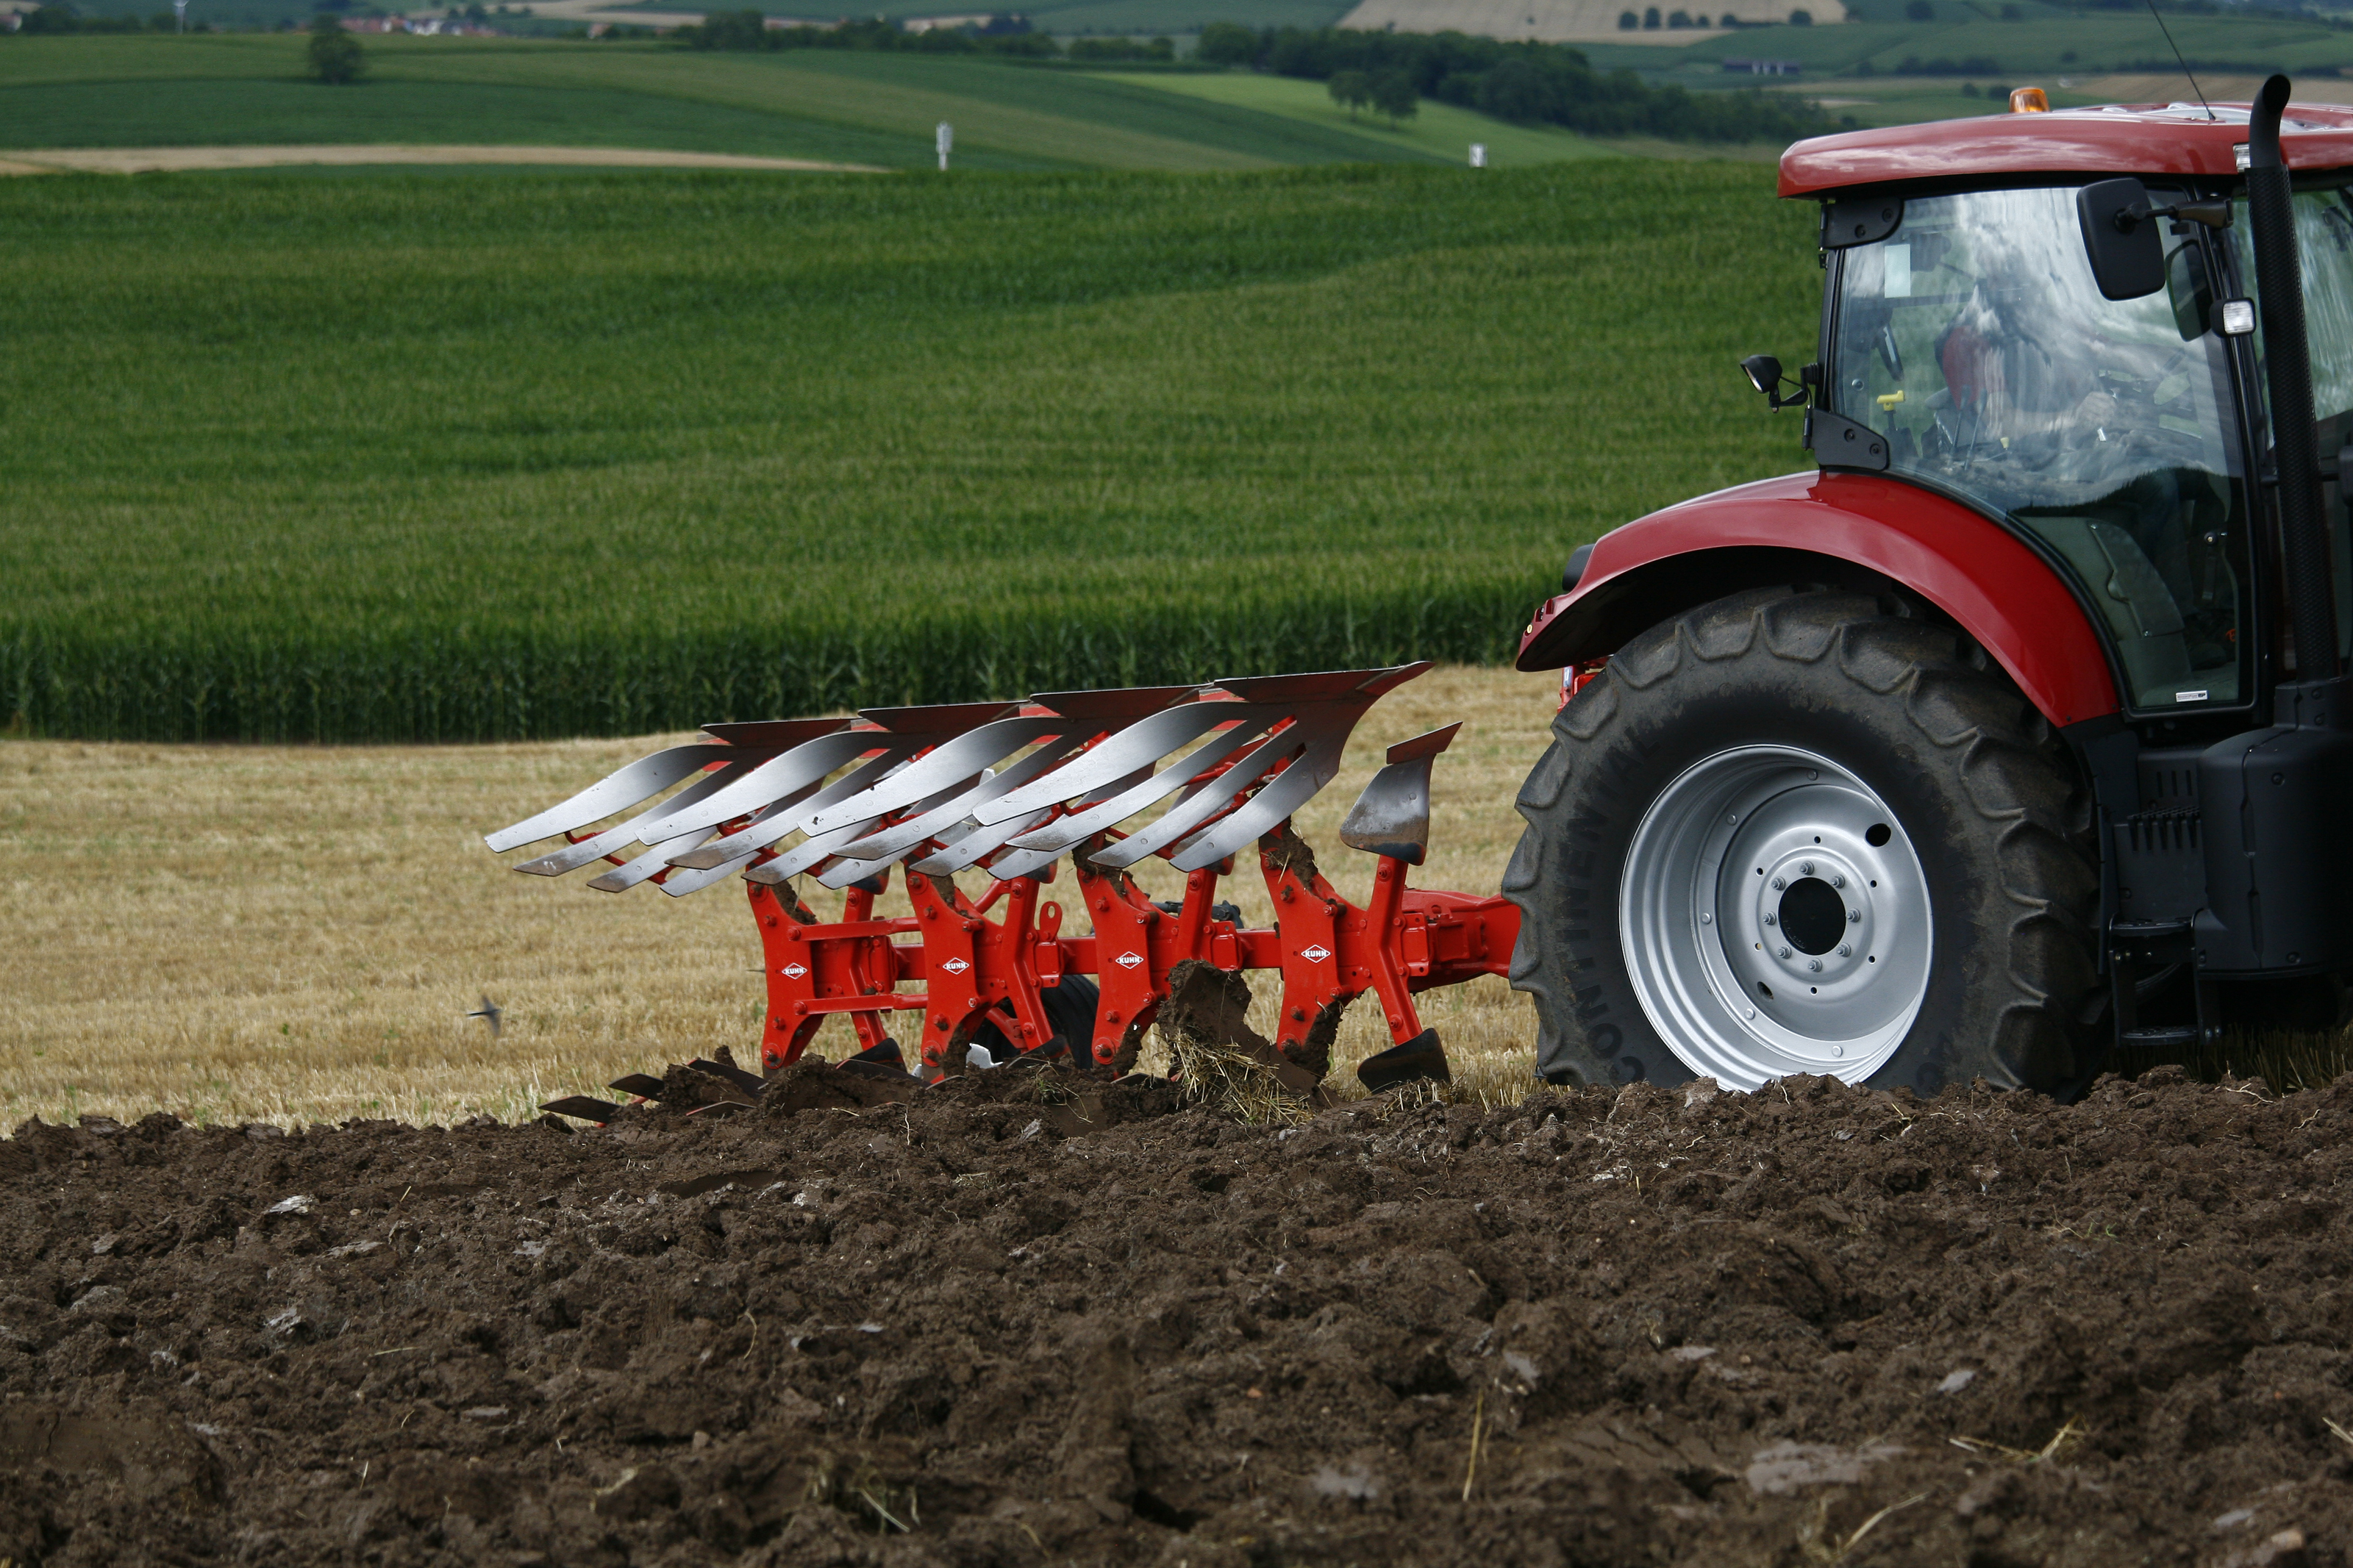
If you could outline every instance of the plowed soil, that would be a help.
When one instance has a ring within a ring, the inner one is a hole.
[[[2081,1104],[1959,1090],[1929,1103],[1802,1079],[1749,1096],[1650,1089],[1541,1094],[1504,1110],[1377,1099],[1278,1131],[1183,1108],[1170,1086],[1006,1068],[881,1104],[875,1084],[811,1066],[744,1110],[624,1111],[611,1126],[201,1130],[171,1121],[22,1128],[0,1152],[0,1551],[12,1563],[2334,1563],[2353,1549],[2353,1257],[2345,1206],[2353,1084],[2279,1100],[2259,1086],[2105,1080]]]

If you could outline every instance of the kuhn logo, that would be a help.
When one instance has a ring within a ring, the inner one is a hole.
[[[1302,950],[1301,956],[1312,963],[1321,963],[1332,957],[1330,951],[1320,945],[1314,945]]]
[[[970,963],[959,958],[952,958],[943,963],[942,968],[946,972],[953,974],[960,974],[971,967]]]
[[[1133,952],[1126,952],[1116,956],[1114,962],[1124,968],[1132,970],[1142,965],[1145,961],[1139,953]]]
[[[796,963],[785,966],[781,972],[786,977],[796,979],[805,976],[808,972],[806,967]]]

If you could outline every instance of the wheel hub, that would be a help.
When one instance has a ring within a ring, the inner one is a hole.
[[[1859,1082],[1883,1065],[1909,1030],[1926,990],[1932,944],[1926,881],[1907,837],[1880,797],[1849,769],[1797,747],[1743,747],[1700,761],[1672,781],[1645,816],[1628,855],[1620,900],[1621,939],[1639,1000],[1657,1033],[1692,1070],[1746,1089],[1790,1072],[1821,1072]]]

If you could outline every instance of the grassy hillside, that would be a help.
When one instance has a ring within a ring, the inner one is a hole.
[[[1131,83],[1185,97],[1282,116],[1318,130],[1364,138],[1402,152],[1416,152],[1451,163],[1462,163],[1472,142],[1485,145],[1490,167],[1498,168],[1613,155],[1604,144],[1556,127],[1514,125],[1435,100],[1423,100],[1416,116],[1394,129],[1375,113],[1353,115],[1334,101],[1323,82],[1240,71],[1235,72],[1137,75],[1123,79]]]
[[[2165,35],[2145,8],[2086,11],[2022,0],[1928,0],[1929,17],[1912,20],[1906,0],[1856,0],[1845,25],[1742,30],[1682,47],[1644,44],[1639,33],[1624,35],[1626,42],[1582,46],[1599,67],[1630,68],[1695,87],[1723,84],[1725,58],[1757,57],[1801,61],[1809,77],[1911,74],[1940,65],[1957,71],[1970,62],[1991,62],[1992,73],[2014,81],[2035,79],[2051,87],[2059,76],[2174,65]],[[2262,15],[2193,16],[2168,11],[2165,23],[2194,67],[2301,72],[2353,66],[2353,31],[2317,21]]]
[[[627,733],[725,718],[1407,658],[1502,658],[1572,543],[1673,498],[1800,464],[1793,422],[1766,417],[1732,366],[1742,352],[1802,350],[1817,289],[1808,212],[1773,200],[1767,170],[1609,159],[1514,172],[1390,168],[1216,177],[586,175],[53,178],[0,184],[16,286],[44,308],[16,316],[0,378],[12,437],[0,451],[0,716],[21,732],[329,739]]]
[[[301,38],[260,34],[193,37],[0,38],[0,147],[376,142],[529,142],[753,153],[901,167],[929,165],[936,123],[954,123],[962,167],[1231,170],[1335,162],[1458,162],[1461,155],[1360,125],[1327,122],[1250,104],[1163,92],[1139,81],[966,58],[825,51],[720,56],[644,43],[370,37],[367,80],[332,89],[303,79]],[[1500,122],[1471,116],[1498,141],[1518,134]]]
[[[798,157],[838,163],[913,167],[929,161],[930,150],[913,138],[802,118],[617,90],[382,80],[348,91],[324,92],[312,83],[265,80],[164,81],[131,92],[120,84],[63,84],[0,89],[0,147],[26,150],[72,147],[403,142],[545,144],[649,148]],[[965,162],[979,166],[1035,167],[1038,161],[1008,158],[983,147],[972,149]]]

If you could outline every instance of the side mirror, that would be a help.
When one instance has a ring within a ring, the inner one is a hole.
[[[1769,408],[1775,409],[1801,403],[1807,395],[1801,384],[1796,393],[1785,395],[1779,390],[1780,384],[1787,379],[1778,357],[1767,354],[1754,354],[1740,361],[1740,366],[1757,391],[1767,397]]]
[[[2163,242],[2155,219],[2171,214],[2171,209],[2153,209],[2141,181],[2127,177],[2099,182],[2083,188],[2077,197],[2078,215],[2087,257],[2102,295],[2112,301],[2144,298],[2166,286]]]

